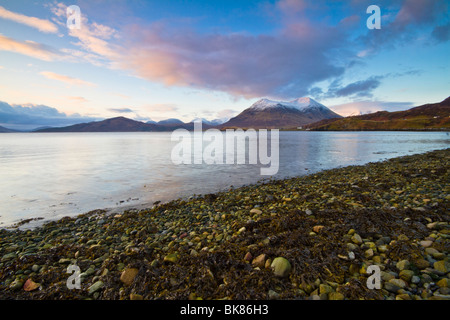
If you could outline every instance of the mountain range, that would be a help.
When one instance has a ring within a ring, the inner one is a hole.
[[[132,120],[124,117],[119,117],[98,121],[57,128],[41,128],[33,132],[137,132],[170,131],[180,128],[194,130],[194,121],[202,121],[203,129],[216,128],[223,130],[229,128],[279,129],[287,130],[353,130],[450,130],[450,97],[439,103],[428,104],[403,111],[393,112],[381,111],[369,114],[357,116],[343,117],[311,98],[304,97],[289,101],[277,101],[266,99],[259,100],[236,116],[225,122],[218,120],[210,121],[200,118],[196,118],[191,122],[185,123],[178,119],[168,119],[157,122],[153,121],[144,122]],[[0,126],[0,132],[18,132],[5,128]]]
[[[297,127],[323,119],[329,119],[335,117],[341,117],[323,105],[310,98],[300,98],[289,102],[277,101],[265,99],[261,99],[235,117],[224,123],[220,120],[209,121],[202,118],[196,118],[191,122],[185,123],[178,119],[168,119],[157,122],[153,121],[143,122],[133,120],[123,117],[118,117],[95,122],[84,123],[58,128],[45,128],[35,132],[139,132],[162,131],[172,131],[179,128],[190,130],[194,130],[194,121],[202,121],[202,129],[217,128],[221,129],[232,128],[252,128],[256,129],[265,128],[296,129]]]
[[[305,129],[319,131],[358,131],[362,130],[366,131],[387,130],[450,130],[450,96],[448,98],[438,103],[428,104],[412,108],[408,110],[393,112],[381,111],[364,115],[353,116],[342,118],[326,119],[305,126]]]

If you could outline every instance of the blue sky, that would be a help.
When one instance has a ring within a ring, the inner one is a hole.
[[[381,110],[396,111],[431,102],[441,101],[450,95],[449,59],[450,45],[450,1],[409,0],[379,1],[312,1],[306,0],[248,1],[196,1],[86,0],[58,1],[0,0],[0,126],[25,129],[48,125],[61,125],[121,116],[143,121],[176,118],[186,121],[199,117],[214,119],[234,116],[261,98],[289,100],[308,95],[344,116]],[[369,30],[365,23],[370,16],[365,9],[374,3],[381,9],[381,30]],[[68,30],[66,8],[75,4],[81,9],[81,29]]]

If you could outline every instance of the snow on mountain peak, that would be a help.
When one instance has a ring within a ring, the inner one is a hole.
[[[266,99],[261,99],[253,104],[249,109],[260,110],[264,110],[277,107],[284,107],[296,109],[301,111],[305,109],[313,107],[326,108],[325,106],[319,103],[313,99],[308,97],[302,97],[288,102],[282,101],[277,101]]]

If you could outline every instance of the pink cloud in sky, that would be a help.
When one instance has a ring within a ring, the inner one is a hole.
[[[311,84],[342,73],[343,69],[336,65],[328,56],[330,45],[344,46],[345,42],[340,33],[332,33],[305,22],[293,26],[277,35],[252,35],[235,33],[231,34],[200,34],[192,31],[182,30],[169,31],[158,26],[153,28],[135,28],[131,34],[121,59],[116,61],[120,67],[126,69],[143,78],[170,86],[187,86],[212,89],[246,97],[256,97],[269,94],[276,96],[301,96]]]
[[[76,78],[71,77],[64,75],[63,75],[48,71],[42,71],[44,72],[40,72],[40,74],[47,78],[52,80],[56,80],[70,85],[83,86],[95,87],[97,85],[96,84]]]
[[[49,47],[45,45],[28,40],[24,41],[17,40],[4,36],[0,33],[0,50],[14,52],[33,57],[41,60],[48,61],[52,61],[58,58],[59,54]]]
[[[58,33],[58,27],[53,23],[47,20],[28,16],[10,11],[1,6],[0,7],[0,18],[7,19],[18,23],[23,24],[36,29],[42,32],[47,33]]]

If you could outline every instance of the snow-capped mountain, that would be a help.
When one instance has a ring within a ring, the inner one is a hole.
[[[216,126],[221,124],[229,120],[229,118],[216,119],[212,120],[208,120],[204,118],[196,118],[191,121],[191,123],[192,123],[200,121],[204,124],[212,126]]]
[[[300,111],[304,111],[310,108],[325,109],[330,110],[322,104],[319,103],[313,99],[308,97],[303,97],[287,102],[281,101],[277,101],[266,99],[261,99],[253,104],[249,109],[256,110],[265,110],[273,108],[288,108],[295,109]]]
[[[337,114],[322,104],[309,97],[302,97],[288,102],[282,101],[277,101],[266,99],[259,100],[238,115],[222,125],[222,127],[260,128],[279,128],[281,129],[294,128],[325,119],[340,118],[341,116]]]

